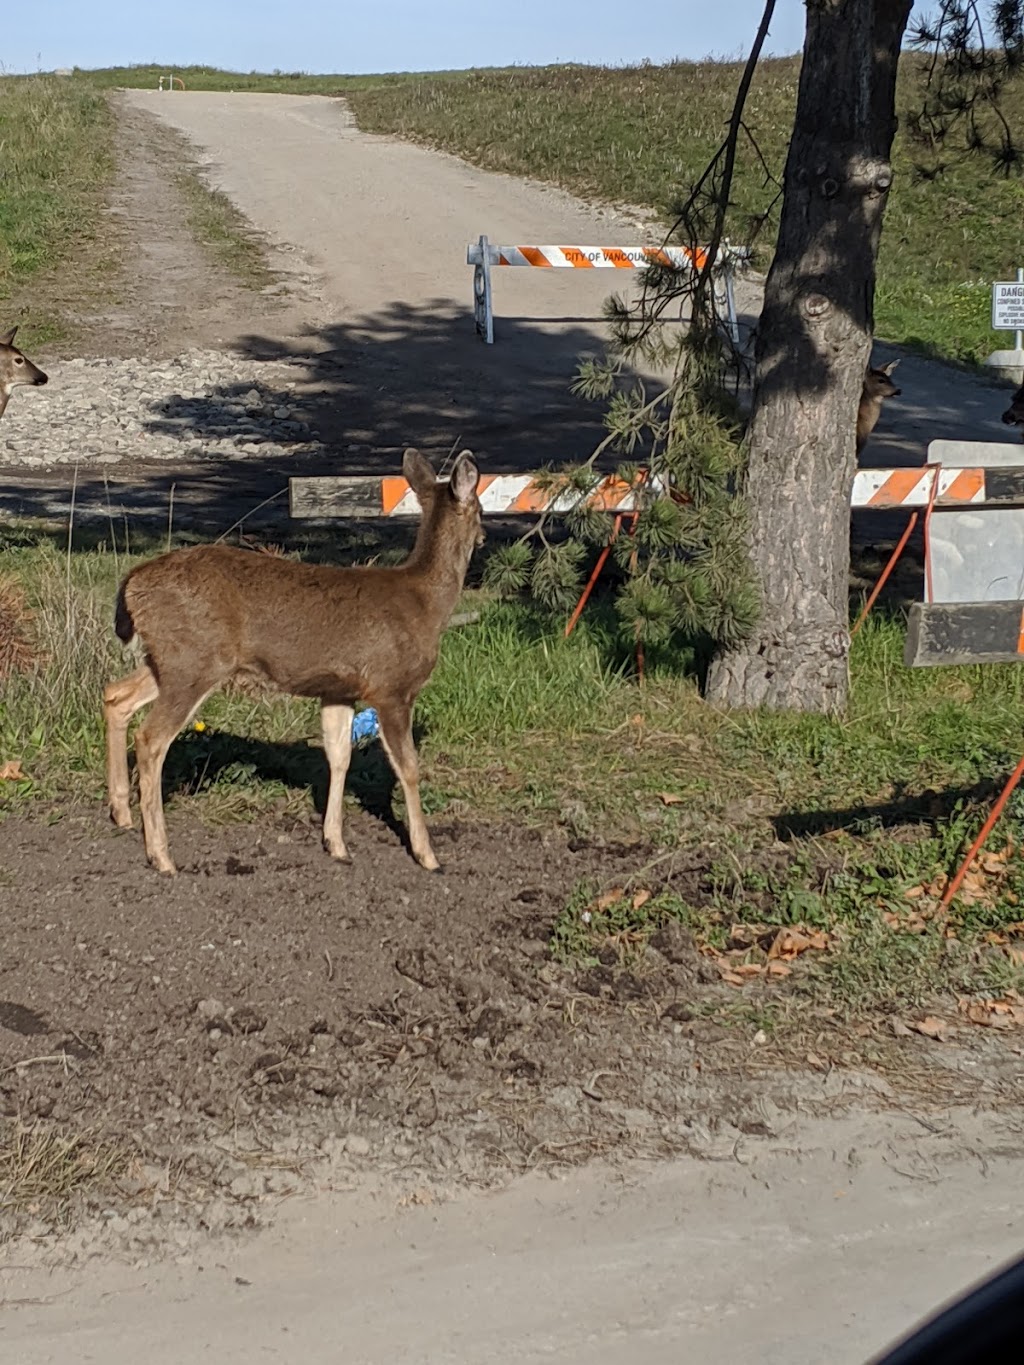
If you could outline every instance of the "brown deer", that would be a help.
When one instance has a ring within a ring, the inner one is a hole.
[[[477,467],[468,450],[458,455],[449,480],[441,481],[419,451],[407,449],[402,470],[421,504],[422,515],[414,547],[405,562],[395,567],[322,567],[216,544],[173,551],[135,567],[122,581],[116,602],[115,631],[125,644],[138,634],[146,661],[131,674],[104,689],[109,807],[115,825],[130,828],[127,730],[131,716],[147,703],[155,703],[134,739],[146,856],[159,871],[173,875],[163,813],[160,776],[170,744],[207,696],[227,684],[258,685],[321,700],[323,743],[329,767],[329,788],[322,832],[331,857],[349,861],[342,831],[343,792],[351,752],[351,725],[357,700],[377,709],[384,748],[405,794],[411,852],[425,870],[438,870],[420,804],[417,756],[411,728],[412,704],[435,668],[440,638],[460,594],[474,548],[483,543]]]
[[[1002,414],[1002,422],[1008,425],[1024,426],[1024,383],[1012,397],[1009,408]]]
[[[0,336],[0,417],[4,413],[14,388],[23,385],[45,385],[48,381],[48,376],[31,362],[13,343],[18,329],[15,327]]]
[[[868,367],[866,374],[858,409],[856,429],[856,451],[859,455],[875,427],[879,418],[883,402],[886,398],[900,396],[902,390],[893,384],[891,377],[893,371],[899,363],[898,358],[881,367]]]

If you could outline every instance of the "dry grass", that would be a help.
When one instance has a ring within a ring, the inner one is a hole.
[[[113,1179],[125,1168],[128,1159],[117,1148],[89,1133],[64,1134],[40,1122],[26,1124],[17,1119],[0,1121],[0,1220],[9,1221],[23,1215],[39,1216],[51,1221],[64,1222],[78,1197],[87,1191],[92,1192]]]
[[[34,640],[33,617],[26,604],[24,592],[14,580],[0,578],[0,683],[27,672],[40,661],[40,652]]]

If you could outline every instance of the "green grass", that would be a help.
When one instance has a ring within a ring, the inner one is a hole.
[[[104,189],[113,170],[113,123],[105,96],[91,84],[48,77],[0,78],[0,300],[10,298],[13,288],[57,261],[73,246],[95,231]],[[49,338],[33,332],[30,321],[18,338],[29,347]]]
[[[687,801],[699,804],[700,819],[722,817],[734,824],[736,803],[783,810],[794,831],[822,826],[831,810],[866,831],[890,819],[892,807],[927,803],[937,791],[969,790],[998,776],[1024,749],[1024,674],[1012,665],[911,671],[902,665],[903,619],[876,612],[853,642],[851,704],[844,719],[781,713],[715,713],[700,703],[695,682],[679,673],[679,659],[651,660],[646,684],[639,690],[630,674],[631,659],[619,656],[601,604],[589,607],[571,638],[532,608],[484,601],[480,623],[446,633],[440,662],[416,710],[436,779],[497,811],[556,810],[567,803],[589,807],[596,821],[642,807],[641,827],[658,812],[668,828],[683,817]],[[33,675],[7,684],[0,727],[4,756],[21,758],[43,792],[54,796],[72,791],[71,773],[100,777],[100,720],[97,700],[105,680],[127,665],[110,625],[117,581],[135,559],[107,548],[65,550],[41,534],[0,529],[3,571],[21,585],[35,616],[34,627],[44,661]],[[270,703],[232,697],[210,700],[202,715],[213,731],[231,731],[271,742],[317,735],[315,707],[281,700]],[[502,768],[499,778],[479,775],[491,765]]]
[[[999,832],[1017,848],[985,896],[942,913],[933,894],[922,893],[940,869],[950,868],[977,826],[976,813],[960,813],[933,830],[911,826],[825,840],[792,840],[783,851],[736,841],[678,891],[666,860],[653,860],[612,890],[580,883],[554,923],[549,947],[556,961],[583,969],[600,965],[642,974],[652,969],[649,951],[658,929],[673,922],[685,927],[698,951],[727,969],[768,965],[767,949],[778,932],[793,929],[805,936],[824,934],[780,979],[762,978],[755,989],[761,1004],[768,1004],[773,1029],[816,1029],[823,1015],[843,1023],[866,1015],[908,1017],[946,996],[991,996],[1024,991],[1024,968],[1000,949],[998,936],[1009,930],[1019,946],[1020,901],[1024,893],[1024,861],[1019,852],[1024,830],[1024,807],[1019,802]],[[695,1002],[701,1012],[730,1014],[735,1003]]]
[[[191,166],[179,171],[175,179],[186,207],[188,222],[196,241],[205,247],[215,262],[226,269],[242,283],[253,288],[262,288],[274,282],[275,277],[266,264],[266,252],[261,240],[227,195],[207,184],[200,172]]]

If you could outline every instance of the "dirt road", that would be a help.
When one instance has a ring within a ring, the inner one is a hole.
[[[548,458],[567,459],[587,453],[599,422],[567,391],[580,352],[597,350],[602,342],[601,308],[610,288],[628,289],[633,276],[616,272],[509,270],[495,272],[496,345],[486,348],[475,335],[472,311],[472,269],[466,265],[466,245],[486,233],[493,242],[558,241],[631,243],[648,235],[635,218],[588,207],[554,189],[476,170],[454,158],[358,132],[343,102],[320,97],[198,93],[171,99],[145,90],[124,93],[132,107],[165,119],[193,144],[212,184],[226,192],[250,221],[310,277],[318,297],[306,347],[315,357],[342,361],[345,389],[330,396],[344,407],[344,437],[390,448],[412,443],[444,451],[457,441],[470,446],[491,467],[521,467]],[[279,338],[245,338],[241,344],[257,354],[273,350]]]
[[[414,358],[420,340],[428,343],[433,390],[424,405],[487,458],[516,458],[516,449],[493,444],[510,422],[521,439],[524,428],[547,445],[543,430],[553,416],[578,425],[580,407],[563,392],[579,352],[601,345],[601,305],[611,288],[624,289],[622,276],[604,272],[509,270],[494,272],[498,343],[488,350],[475,339],[471,323],[471,272],[465,263],[464,245],[485,232],[492,242],[567,242],[628,245],[657,231],[652,219],[593,209],[555,189],[476,169],[455,158],[357,131],[342,102],[319,97],[195,92],[184,95],[134,90],[126,95],[135,108],[160,115],[199,148],[210,177],[269,238],[297,250],[319,282],[324,311],[323,332],[357,336],[374,348],[392,344],[380,377],[398,418],[409,376],[394,377],[394,370],[419,371],[423,362]],[[901,363],[902,397],[890,402],[866,463],[921,464],[930,439],[1011,440],[1000,421],[1003,391],[981,378],[911,356]],[[760,288],[745,282],[737,295],[741,316],[750,325],[760,308]],[[562,459],[583,451],[577,439],[561,431]],[[405,415],[407,439],[415,439],[419,410],[411,403]],[[473,391],[492,398],[473,421]],[[887,361],[898,352],[880,344],[876,353]]]
[[[258,1359],[315,1365],[480,1365],[579,1365],[674,1365],[684,1359],[707,1365],[859,1365],[941,1302],[1019,1252],[1020,1164],[984,1152],[987,1136],[981,1123],[970,1134],[981,1145],[969,1160],[945,1161],[940,1144],[908,1117],[882,1128],[864,1119],[798,1126],[790,1136],[802,1155],[757,1153],[718,1165],[691,1161],[614,1172],[592,1169],[555,1181],[535,1176],[499,1194],[395,1211],[393,1201],[341,1196],[295,1203],[272,1232],[243,1246],[211,1246],[191,1264],[138,1271],[112,1266],[77,1276],[4,1274],[0,1355],[21,1365],[177,1364],[185,1359],[239,1365]]]

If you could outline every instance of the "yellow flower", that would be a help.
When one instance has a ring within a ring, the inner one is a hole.
[[[204,722],[200,721],[196,721],[193,728],[197,732],[201,733],[205,731],[207,727]]]

